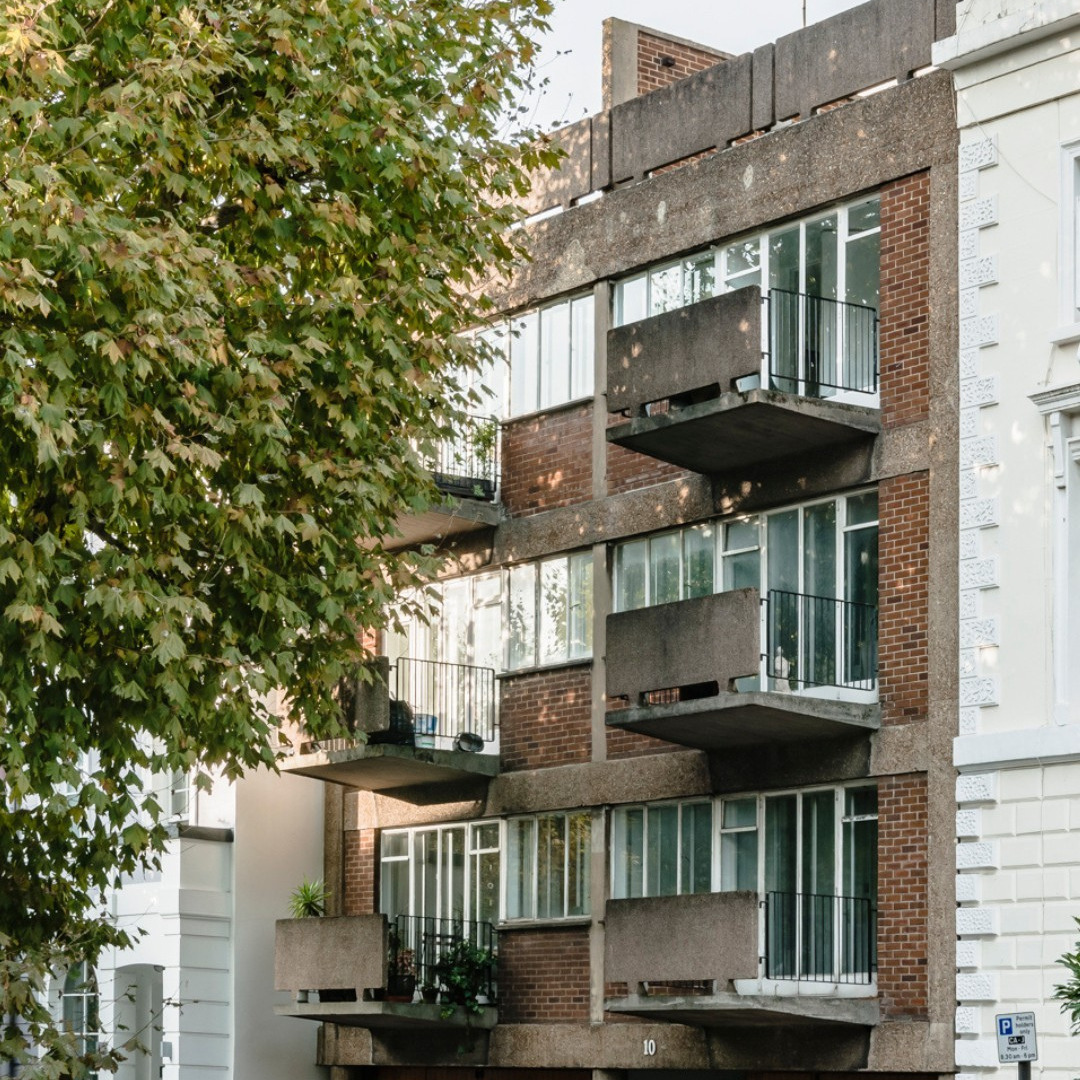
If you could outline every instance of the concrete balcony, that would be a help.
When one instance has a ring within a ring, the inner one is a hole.
[[[439,544],[471,533],[494,529],[502,520],[502,509],[496,501],[499,477],[499,426],[496,419],[484,417],[468,417],[460,433],[455,437],[437,442],[424,461],[443,500],[422,511],[405,513],[398,516],[396,523],[400,535],[387,539],[386,546],[391,549],[427,544]]]
[[[784,678],[770,677],[771,665],[762,663],[766,653],[760,596],[756,589],[743,589],[610,615],[607,621],[607,699],[627,698],[628,707],[607,712],[606,724],[694,748],[713,751],[739,746],[774,744],[857,736],[880,727],[880,707],[871,701],[841,700],[827,687],[811,693],[793,676],[791,661],[785,662]],[[794,657],[806,652],[807,633],[797,621],[781,637],[793,642]],[[737,681],[756,679],[761,689],[739,691]],[[817,668],[836,672],[838,664],[826,665],[816,656]],[[805,618],[806,607],[797,608],[796,619]],[[846,642],[845,627],[841,626],[838,641]],[[766,620],[771,640],[774,621]],[[852,696],[872,697],[870,693],[860,692]]]
[[[498,771],[495,676],[492,669],[399,658],[392,669],[387,658],[379,657],[373,663],[373,681],[351,680],[342,687],[345,709],[356,737],[301,742],[295,754],[281,763],[282,771],[423,804],[479,796]]]
[[[605,916],[605,982],[626,985],[625,994],[605,999],[606,1012],[708,1028],[784,1028],[816,1026],[869,1028],[879,1021],[876,989],[869,977],[853,982],[763,979],[759,949],[764,908],[755,892],[744,891],[607,901]],[[764,970],[769,968],[769,956],[764,956]]]
[[[487,939],[492,937],[488,924],[459,924],[454,932],[435,924],[436,920],[403,920],[408,925],[402,928],[380,915],[279,920],[276,924],[275,957],[275,990],[292,992],[293,1003],[275,1006],[275,1014],[352,1027],[427,1030],[472,1028],[489,1031],[497,1022],[497,1010],[492,1006],[483,1007],[480,1014],[468,1015],[461,1006],[450,1007],[443,1001],[424,1002],[418,989],[425,979],[425,966],[435,963],[444,949],[461,938],[462,928],[487,927]],[[394,970],[408,968],[408,974],[395,982]],[[415,941],[405,936],[413,929],[419,931]]]
[[[764,301],[760,289],[754,285],[608,331],[608,411],[629,417],[606,431],[610,442],[703,474],[718,474],[868,439],[878,434],[876,313],[871,309],[775,290]]]

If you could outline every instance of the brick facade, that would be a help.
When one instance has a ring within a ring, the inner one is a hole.
[[[878,987],[882,1010],[887,1016],[921,1018],[928,1013],[928,782],[925,773],[881,778],[878,785],[879,841],[878,958]]]
[[[376,878],[377,850],[375,829],[345,831],[343,843],[343,869],[344,887],[342,915],[360,915],[373,914],[378,910],[376,892]]]
[[[589,1020],[590,999],[589,932],[587,927],[553,927],[503,932],[500,936],[498,978],[500,1002],[500,1020],[515,1023],[552,1022],[584,1022]]]
[[[884,724],[905,723],[926,718],[928,703],[929,621],[929,475],[922,472],[882,480],[879,486],[879,593],[878,616],[879,666],[879,696]]]
[[[709,51],[639,30],[637,41],[637,93],[642,95],[667,86],[697,72],[722,62],[723,58]]]
[[[591,665],[532,672],[506,678],[502,684],[500,709],[501,769],[511,771],[587,762],[591,752]]]
[[[606,471],[607,490],[609,495],[615,495],[669,481],[692,478],[693,474],[676,466],[614,444],[607,444]],[[621,417],[611,417],[611,423],[621,422]]]
[[[929,172],[921,172],[886,185],[881,192],[880,375],[880,396],[883,426],[890,427],[925,419],[928,415],[930,391],[930,364],[929,341],[930,311],[929,279],[930,259],[929,241],[930,191]]]
[[[515,516],[524,516],[586,501],[592,498],[592,402],[508,422],[502,431],[502,501],[507,512]]]

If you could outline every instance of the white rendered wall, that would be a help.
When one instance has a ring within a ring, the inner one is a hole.
[[[289,894],[302,876],[318,877],[322,874],[323,792],[319,782],[261,771],[232,784],[221,781],[197,795],[189,817],[200,829],[231,830],[231,839],[181,838],[171,842],[158,871],[125,886],[110,897],[112,913],[127,930],[142,932],[131,948],[110,957],[98,972],[103,1024],[118,1045],[135,1035],[147,1052],[134,1052],[118,1073],[118,1080],[266,1080],[291,1080],[323,1074],[315,1064],[317,1025],[274,1016],[273,1005],[288,998],[273,991],[274,920],[286,916]]]
[[[957,9],[958,36],[935,47],[935,60],[954,68],[961,142],[959,179],[960,441],[960,735],[956,741],[958,870],[957,1068],[963,1080],[1013,1080],[1016,1065],[997,1065],[994,1013],[1035,1011],[1040,1054],[1031,1071],[1036,1080],[1074,1080],[1080,1060],[1080,1037],[1072,1038],[1051,994],[1066,973],[1054,960],[1075,945],[1080,902],[1080,714],[1068,673],[1080,644],[1062,633],[1069,539],[1063,527],[1062,416],[1054,417],[1055,400],[1080,403],[1080,326],[1062,310],[1062,146],[1080,138],[1080,11],[1072,0],[965,0]]]

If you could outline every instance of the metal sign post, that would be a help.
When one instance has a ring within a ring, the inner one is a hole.
[[[1030,1080],[1031,1071],[1030,1062],[1038,1059],[1035,1019],[1034,1011],[1011,1014],[1000,1014],[995,1017],[995,1025],[999,1063],[1018,1063],[1018,1080]]]

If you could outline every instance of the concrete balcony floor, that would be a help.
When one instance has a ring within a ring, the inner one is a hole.
[[[482,1007],[481,1013],[469,1016],[462,1007],[457,1007],[447,1016],[443,1017],[443,1006],[438,1004],[374,1001],[352,1002],[309,1002],[275,1006],[275,1014],[350,1027],[375,1029],[458,1030],[468,1027],[477,1030],[491,1030],[497,1024],[498,1014],[494,1006]]]

